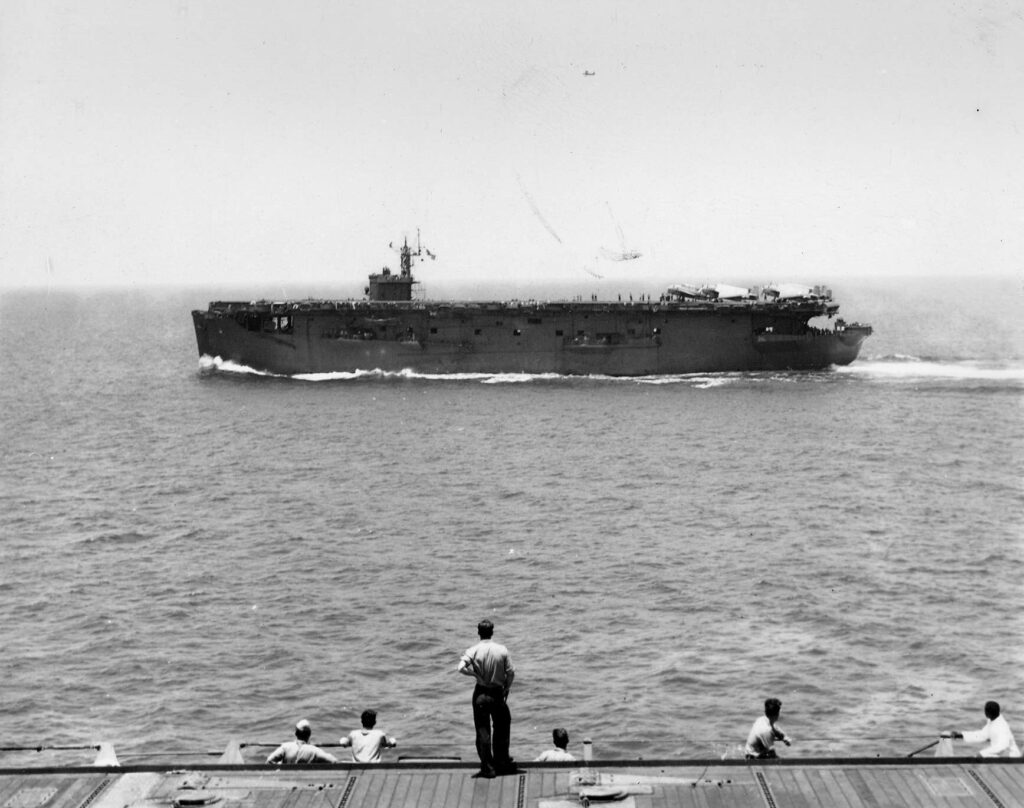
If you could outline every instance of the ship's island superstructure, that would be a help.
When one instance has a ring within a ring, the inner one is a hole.
[[[826,287],[763,286],[759,288],[672,286],[657,300],[645,297],[637,301],[512,301],[490,302],[413,300],[413,260],[424,254],[418,243],[415,252],[405,240],[400,252],[400,272],[385,268],[370,276],[365,299],[231,302],[218,301],[192,313],[200,355],[225,360],[263,372],[288,375],[381,370],[440,374],[463,373],[508,373],[627,376],[743,371],[818,369],[853,362],[872,327],[837,319],[827,329],[810,325],[810,319],[822,317],[831,322],[839,308]]]

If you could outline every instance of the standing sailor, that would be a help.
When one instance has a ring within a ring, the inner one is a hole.
[[[480,641],[468,649],[461,657],[457,669],[462,674],[475,677],[476,683],[472,698],[473,715],[476,734],[476,748],[482,767],[476,776],[488,778],[515,772],[515,764],[509,753],[511,715],[506,701],[514,679],[515,672],[506,647],[492,640],[494,625],[489,619],[483,619],[477,628]]]
[[[966,743],[979,744],[988,743],[978,754],[981,757],[1021,757],[1021,753],[1006,720],[1001,714],[1000,704],[994,701],[987,701],[984,707],[984,714],[988,720],[985,726],[979,730],[963,732],[957,731],[952,731],[951,736],[956,739],[963,739]]]

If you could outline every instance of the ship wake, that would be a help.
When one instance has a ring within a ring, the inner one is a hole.
[[[582,381],[636,385],[686,385],[699,390],[755,381],[805,381],[816,376],[912,383],[942,382],[946,381],[996,385],[1015,388],[1024,387],[1024,362],[925,359],[907,355],[895,355],[863,360],[844,366],[837,366],[825,371],[773,372],[741,372],[674,374],[625,377],[601,375],[573,376],[550,373],[423,373],[407,369],[402,371],[362,370],[288,375],[271,373],[217,357],[204,356],[200,358],[199,367],[202,374],[221,373],[296,380],[315,383],[384,380],[423,380],[449,382],[475,382],[491,385],[505,385],[535,383],[578,383]]]
[[[365,370],[287,375],[267,372],[217,357],[203,356],[200,360],[200,373],[205,374],[221,373],[321,383],[384,380],[419,380],[445,382],[474,382],[489,385],[548,384],[574,384],[599,382],[605,384],[665,386],[670,385],[682,385],[697,389],[708,389],[739,383],[765,381],[793,381],[824,373],[828,371],[790,373],[774,371],[770,372],[738,372],[674,374],[640,376],[578,375],[516,372],[494,373],[426,373],[406,369],[401,371]]]
[[[1024,363],[1015,362],[972,360],[950,360],[926,359],[905,355],[895,355],[886,357],[858,361],[850,365],[835,368],[834,372],[846,376],[912,382],[929,381],[956,381],[1005,384],[1024,387]]]

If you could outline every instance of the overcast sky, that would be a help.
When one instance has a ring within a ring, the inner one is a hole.
[[[1024,264],[1024,5],[1018,0],[709,0],[705,2],[623,2],[619,0],[395,3],[378,0],[277,2],[252,0],[6,0],[0,3],[0,276],[4,285],[320,283],[361,289],[368,271],[396,261],[386,245],[417,230],[439,259],[421,272],[425,280],[584,282],[593,275],[723,281],[830,282],[865,274],[1021,275]],[[635,250],[640,259],[612,260]]]

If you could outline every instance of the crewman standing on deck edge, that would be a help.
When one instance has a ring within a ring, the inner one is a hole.
[[[515,764],[509,753],[511,715],[506,701],[515,676],[515,669],[510,660],[507,648],[492,639],[494,627],[493,622],[485,618],[477,626],[480,641],[463,653],[457,668],[458,672],[475,678],[476,682],[472,698],[473,715],[476,732],[476,748],[482,766],[476,776],[487,778],[516,772]]]

